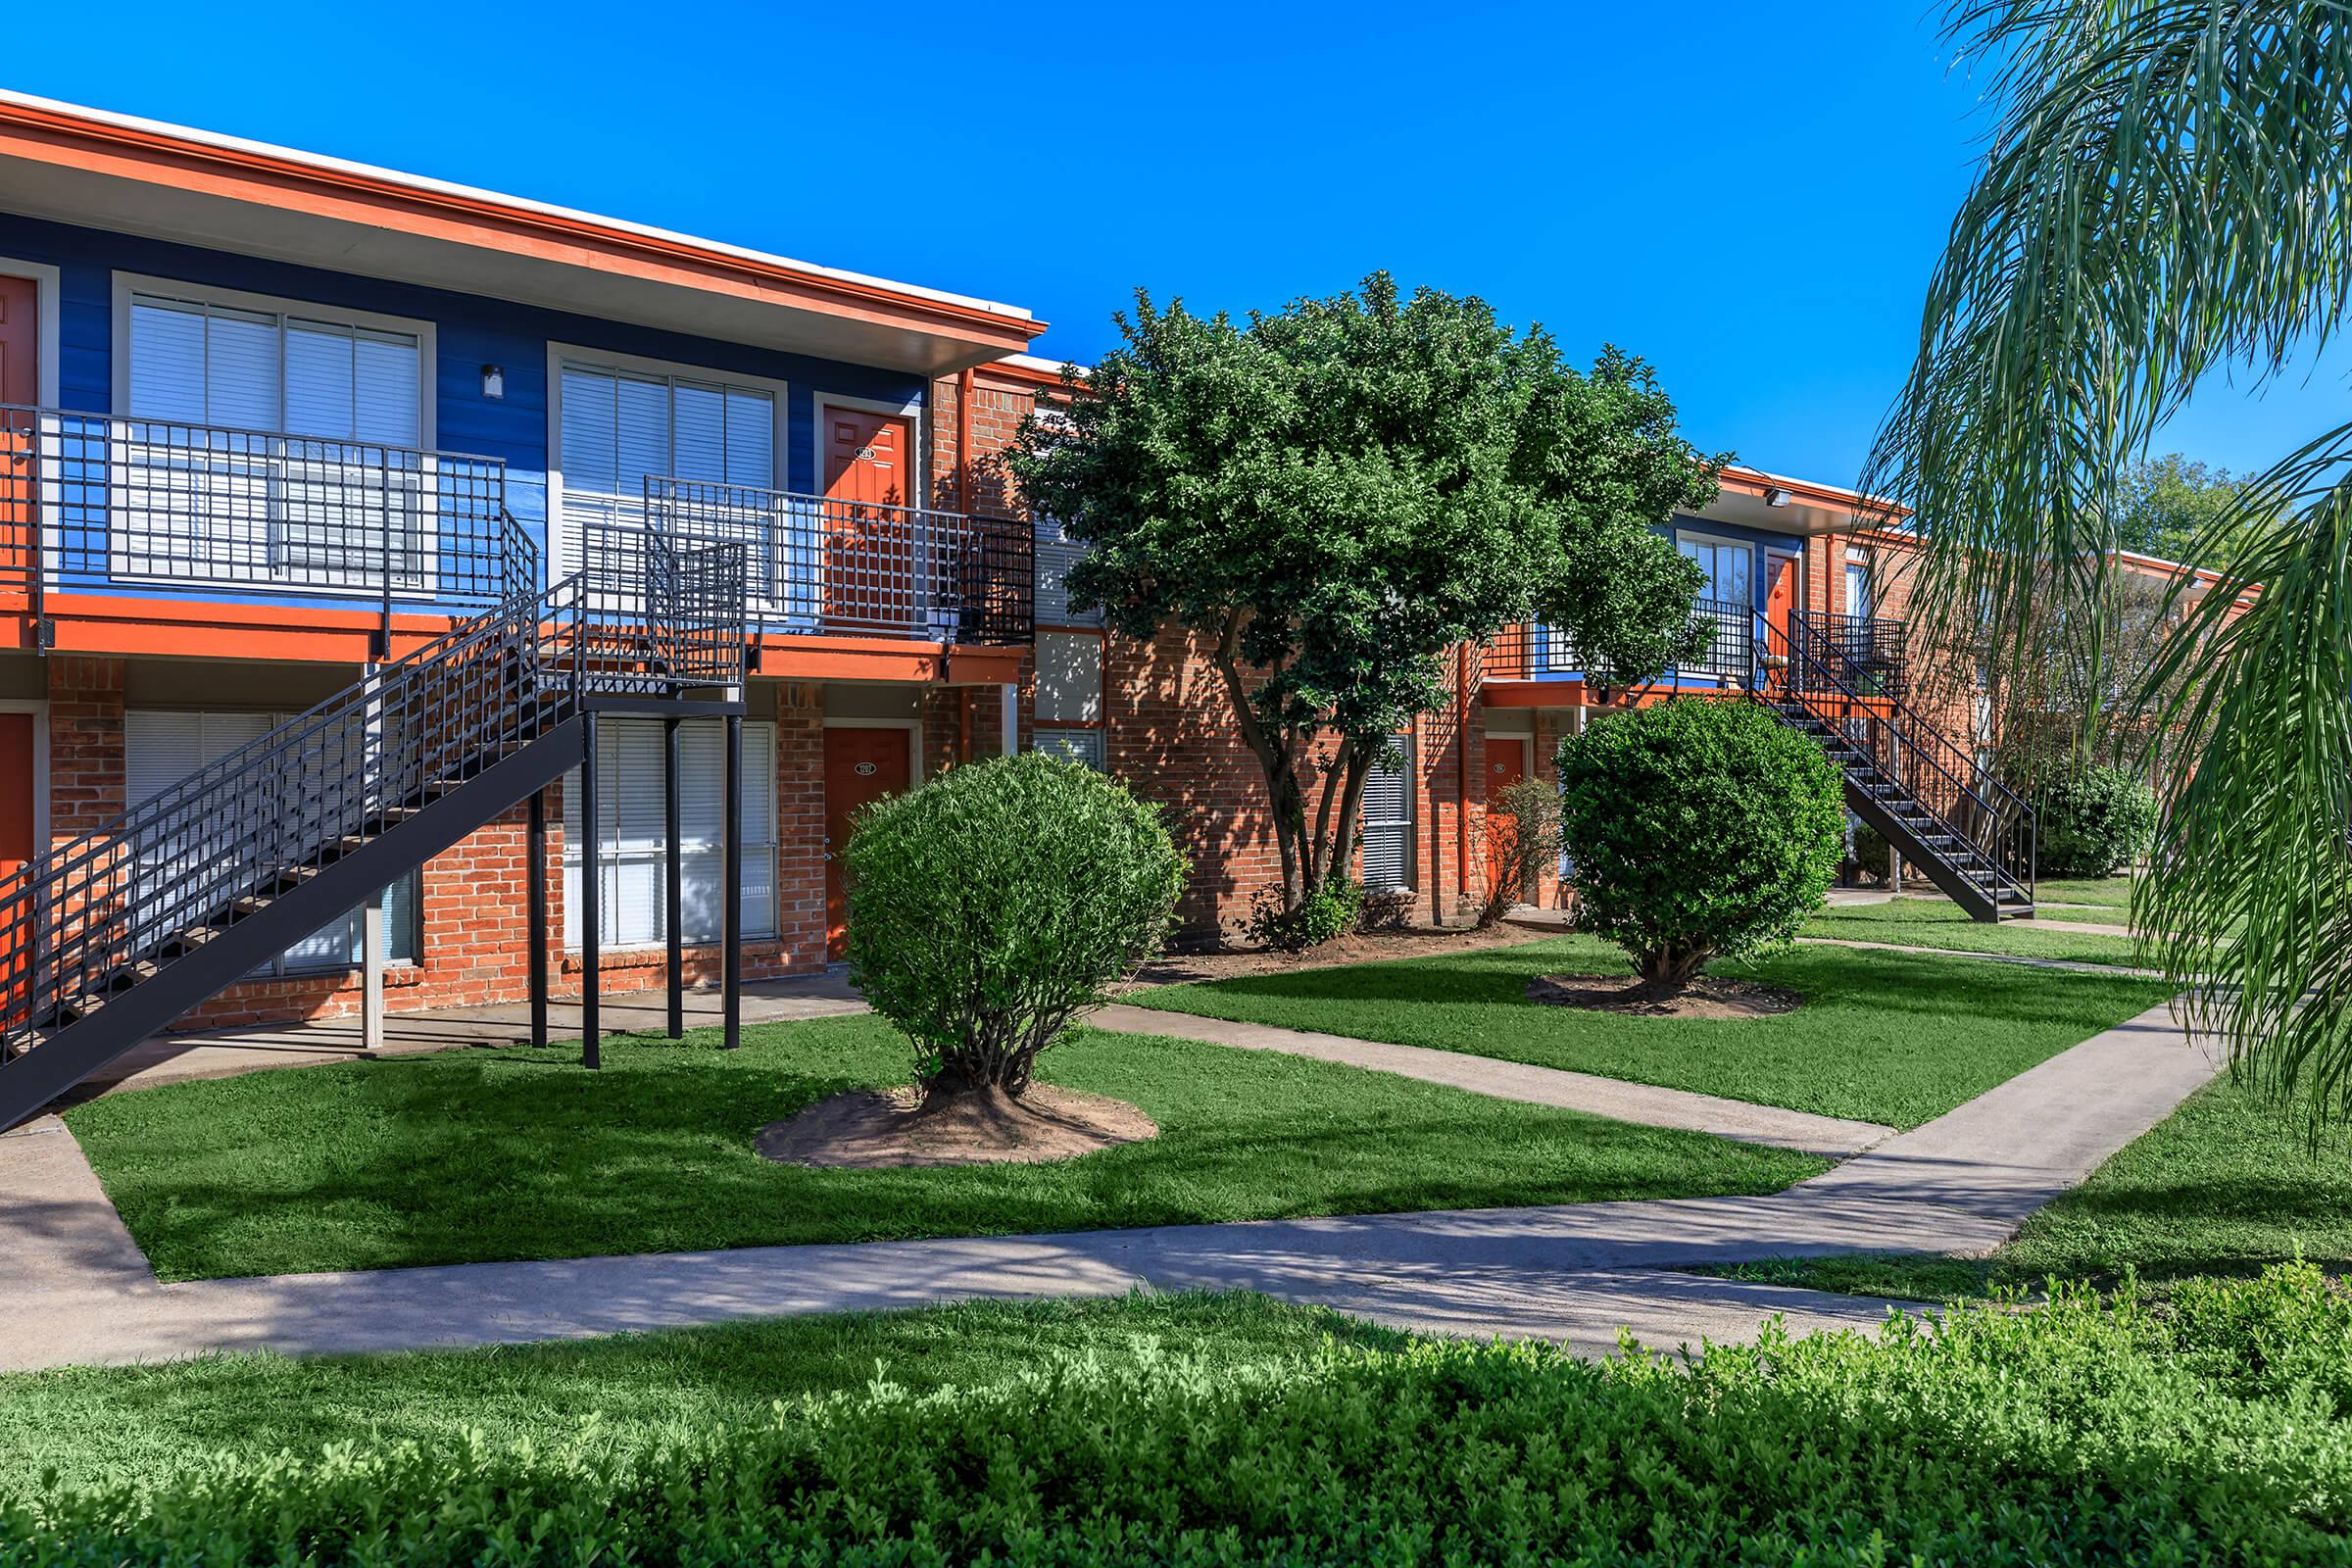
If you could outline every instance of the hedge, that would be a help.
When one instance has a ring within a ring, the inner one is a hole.
[[[2160,1304],[2062,1289],[2047,1308],[1959,1308],[1936,1328],[1899,1319],[1881,1340],[1832,1336],[1593,1366],[1540,1347],[1423,1342],[1397,1354],[1328,1348],[1317,1357],[1241,1372],[1172,1357],[1113,1367],[1083,1359],[989,1389],[913,1396],[887,1386],[779,1408],[765,1427],[687,1435],[627,1450],[587,1431],[562,1450],[457,1444],[216,1464],[168,1486],[61,1494],[20,1494],[0,1505],[0,1562],[738,1563],[1787,1563],[2158,1564],[2347,1561],[2352,1512],[2352,1311],[2313,1268],[2296,1265],[2253,1281],[2179,1285]]]

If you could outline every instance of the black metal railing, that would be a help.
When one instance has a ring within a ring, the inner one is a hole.
[[[49,594],[68,591],[174,591],[355,601],[375,607],[387,629],[394,608],[477,611],[536,589],[537,557],[526,534],[508,512],[505,465],[497,459],[368,442],[20,406],[0,406],[0,592],[23,593],[38,609]]]
[[[601,564],[462,624],[270,733],[168,786],[93,832],[68,842],[0,881],[0,1067],[111,993],[197,951],[207,932],[237,916],[241,905],[295,885],[448,791],[520,751],[598,696],[674,698],[689,690],[740,684],[744,666],[741,546],[679,550],[657,544],[639,553],[656,564],[649,583],[620,583]],[[605,608],[626,587],[641,608],[623,616]]]
[[[1907,692],[1907,623],[1899,619],[1846,614],[1833,614],[1815,618],[1816,629],[1840,652],[1857,684],[1868,694],[1902,696]]]
[[[1032,526],[1026,521],[659,476],[645,481],[643,527],[686,546],[742,545],[747,563],[745,602],[758,631],[918,639],[932,642],[1005,646],[1027,643],[1034,633],[1035,547]],[[615,507],[609,521],[581,511],[584,559],[626,554],[637,535],[637,520]]]
[[[1485,678],[1491,681],[1529,680],[1580,673],[1595,684],[1622,684],[1621,674],[1600,661],[1589,660],[1561,631],[1536,622],[1506,627],[1488,642],[1485,651]],[[1697,679],[1720,685],[1744,680],[1750,666],[1751,610],[1743,604],[1701,599],[1693,601],[1693,614],[1701,640],[1698,651],[1690,659],[1654,677],[1654,684],[1672,685]]]
[[[1861,757],[1857,765],[1920,809],[1978,858],[1978,864],[1959,863],[1964,874],[1975,873],[1989,897],[2006,888],[2031,905],[2036,878],[2037,820],[2032,808],[1994,776],[1977,755],[1884,688],[1874,665],[1856,658],[1852,643],[1817,626],[1791,610],[1755,617],[1758,661],[1748,687],[1761,702],[1801,712],[1825,729],[1837,732]]]

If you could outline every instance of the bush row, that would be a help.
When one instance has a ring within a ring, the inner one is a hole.
[[[0,1503],[0,1562],[671,1563],[1437,1563],[2342,1562],[2352,1519],[2352,1313],[2313,1269],[2292,1266],[2254,1282],[2183,1286],[2157,1307],[2062,1292],[2046,1310],[1964,1309],[1934,1329],[1901,1320],[1880,1341],[1837,1336],[1592,1367],[1541,1348],[1424,1343],[1401,1354],[1340,1349],[1241,1375],[1175,1358],[1063,1364],[989,1390],[914,1396],[880,1383],[863,1395],[779,1406],[772,1424],[622,1452],[588,1434],[562,1451],[457,1445],[216,1465],[164,1488],[38,1496]]]

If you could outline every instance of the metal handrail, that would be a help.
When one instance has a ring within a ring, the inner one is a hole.
[[[1816,721],[1856,739],[1881,774],[1903,789],[1936,825],[1971,847],[2001,881],[2032,902],[2037,877],[2037,817],[2032,807],[1970,759],[1964,749],[1890,691],[1861,692],[1854,660],[1791,607],[1786,610],[1787,631],[1761,611],[1754,615],[1764,632],[1759,644],[1772,653],[1777,639],[1784,663],[1774,671],[1760,667],[1749,677],[1749,691],[1760,700],[1792,702]],[[1870,732],[1857,739],[1846,726],[1851,714],[1836,712],[1823,699],[1833,693],[1869,716]],[[1983,825],[1974,832],[1941,807],[1943,800],[1975,808],[1966,814]],[[1918,780],[1924,769],[1934,789],[1922,789]],[[1966,769],[1967,776],[1950,764],[1954,759]]]
[[[614,589],[602,567],[576,573],[544,592],[519,596],[381,667],[367,678],[0,880],[0,1066],[137,969],[185,956],[166,951],[234,913],[240,900],[272,894],[540,737],[597,696],[675,697],[687,690],[741,684],[744,666],[741,546],[678,551],[664,544],[646,552],[660,566],[637,613],[618,617],[600,608]]]
[[[380,616],[378,658],[387,651],[394,605],[487,610],[538,585],[537,550],[506,506],[506,464],[499,458],[375,441],[23,405],[0,405],[0,584],[21,583],[39,614],[49,592],[73,588],[194,591],[372,601]]]
[[[1036,557],[1033,525],[1024,520],[668,476],[649,476],[644,482],[644,521],[647,531],[692,545],[738,543],[747,550],[746,603],[760,632],[906,638],[972,645],[1021,646],[1033,638]],[[614,530],[624,548],[631,524],[618,515],[612,524],[589,523],[583,533]]]

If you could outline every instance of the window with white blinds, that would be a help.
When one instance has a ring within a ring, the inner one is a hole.
[[[127,477],[116,502],[115,569],[129,575],[170,575],[172,562],[196,558],[215,569],[250,569],[258,578],[355,590],[378,584],[388,545],[396,588],[425,589],[437,524],[428,466],[421,454],[426,368],[419,335],[374,327],[308,305],[277,312],[137,292],[127,304],[127,414],[132,420]]]
[[[1049,724],[1095,723],[1103,717],[1103,638],[1090,633],[1041,631],[1037,638],[1035,695],[1036,719]]]
[[[1367,774],[1361,805],[1361,880],[1367,891],[1386,892],[1412,886],[1413,858],[1413,743],[1409,733],[1393,737],[1390,752]]]
[[[262,737],[289,715],[268,713],[131,710],[125,713],[125,805],[134,807],[198,769]],[[361,962],[364,908],[356,908],[263,965],[256,973],[275,974],[347,969]],[[418,877],[413,872],[387,887],[385,899],[388,960],[414,963],[418,951]],[[208,847],[194,843],[173,846],[161,861],[141,869],[161,877],[204,862]]]
[[[1066,583],[1067,570],[1084,555],[1084,547],[1069,540],[1061,524],[1054,518],[1038,518],[1035,524],[1035,620],[1041,627],[1073,626],[1101,627],[1105,622],[1102,608],[1080,612],[1072,610]]]
[[[1103,733],[1101,729],[1039,728],[1033,732],[1033,750],[1078,762],[1097,771],[1105,771]]]
[[[665,836],[663,724],[658,720],[607,719],[598,725],[602,945],[624,948],[665,944]],[[680,799],[683,940],[700,944],[720,939],[723,907],[724,727],[720,719],[688,719],[680,727]],[[743,934],[751,938],[775,933],[774,731],[772,724],[746,722],[743,749],[743,875],[739,894]],[[566,946],[576,951],[582,946],[580,788],[577,769],[565,775],[564,789]]]
[[[561,362],[555,464],[563,478],[563,526],[556,531],[557,576],[577,570],[583,559],[612,560],[616,530],[620,549],[634,548],[627,537],[643,527],[646,479],[667,477],[763,490],[778,488],[777,433],[779,399],[771,388],[567,359]],[[729,507],[722,516],[698,520],[702,532],[740,536],[750,549],[755,597],[768,597],[761,589],[773,568],[768,531],[740,507]]]

